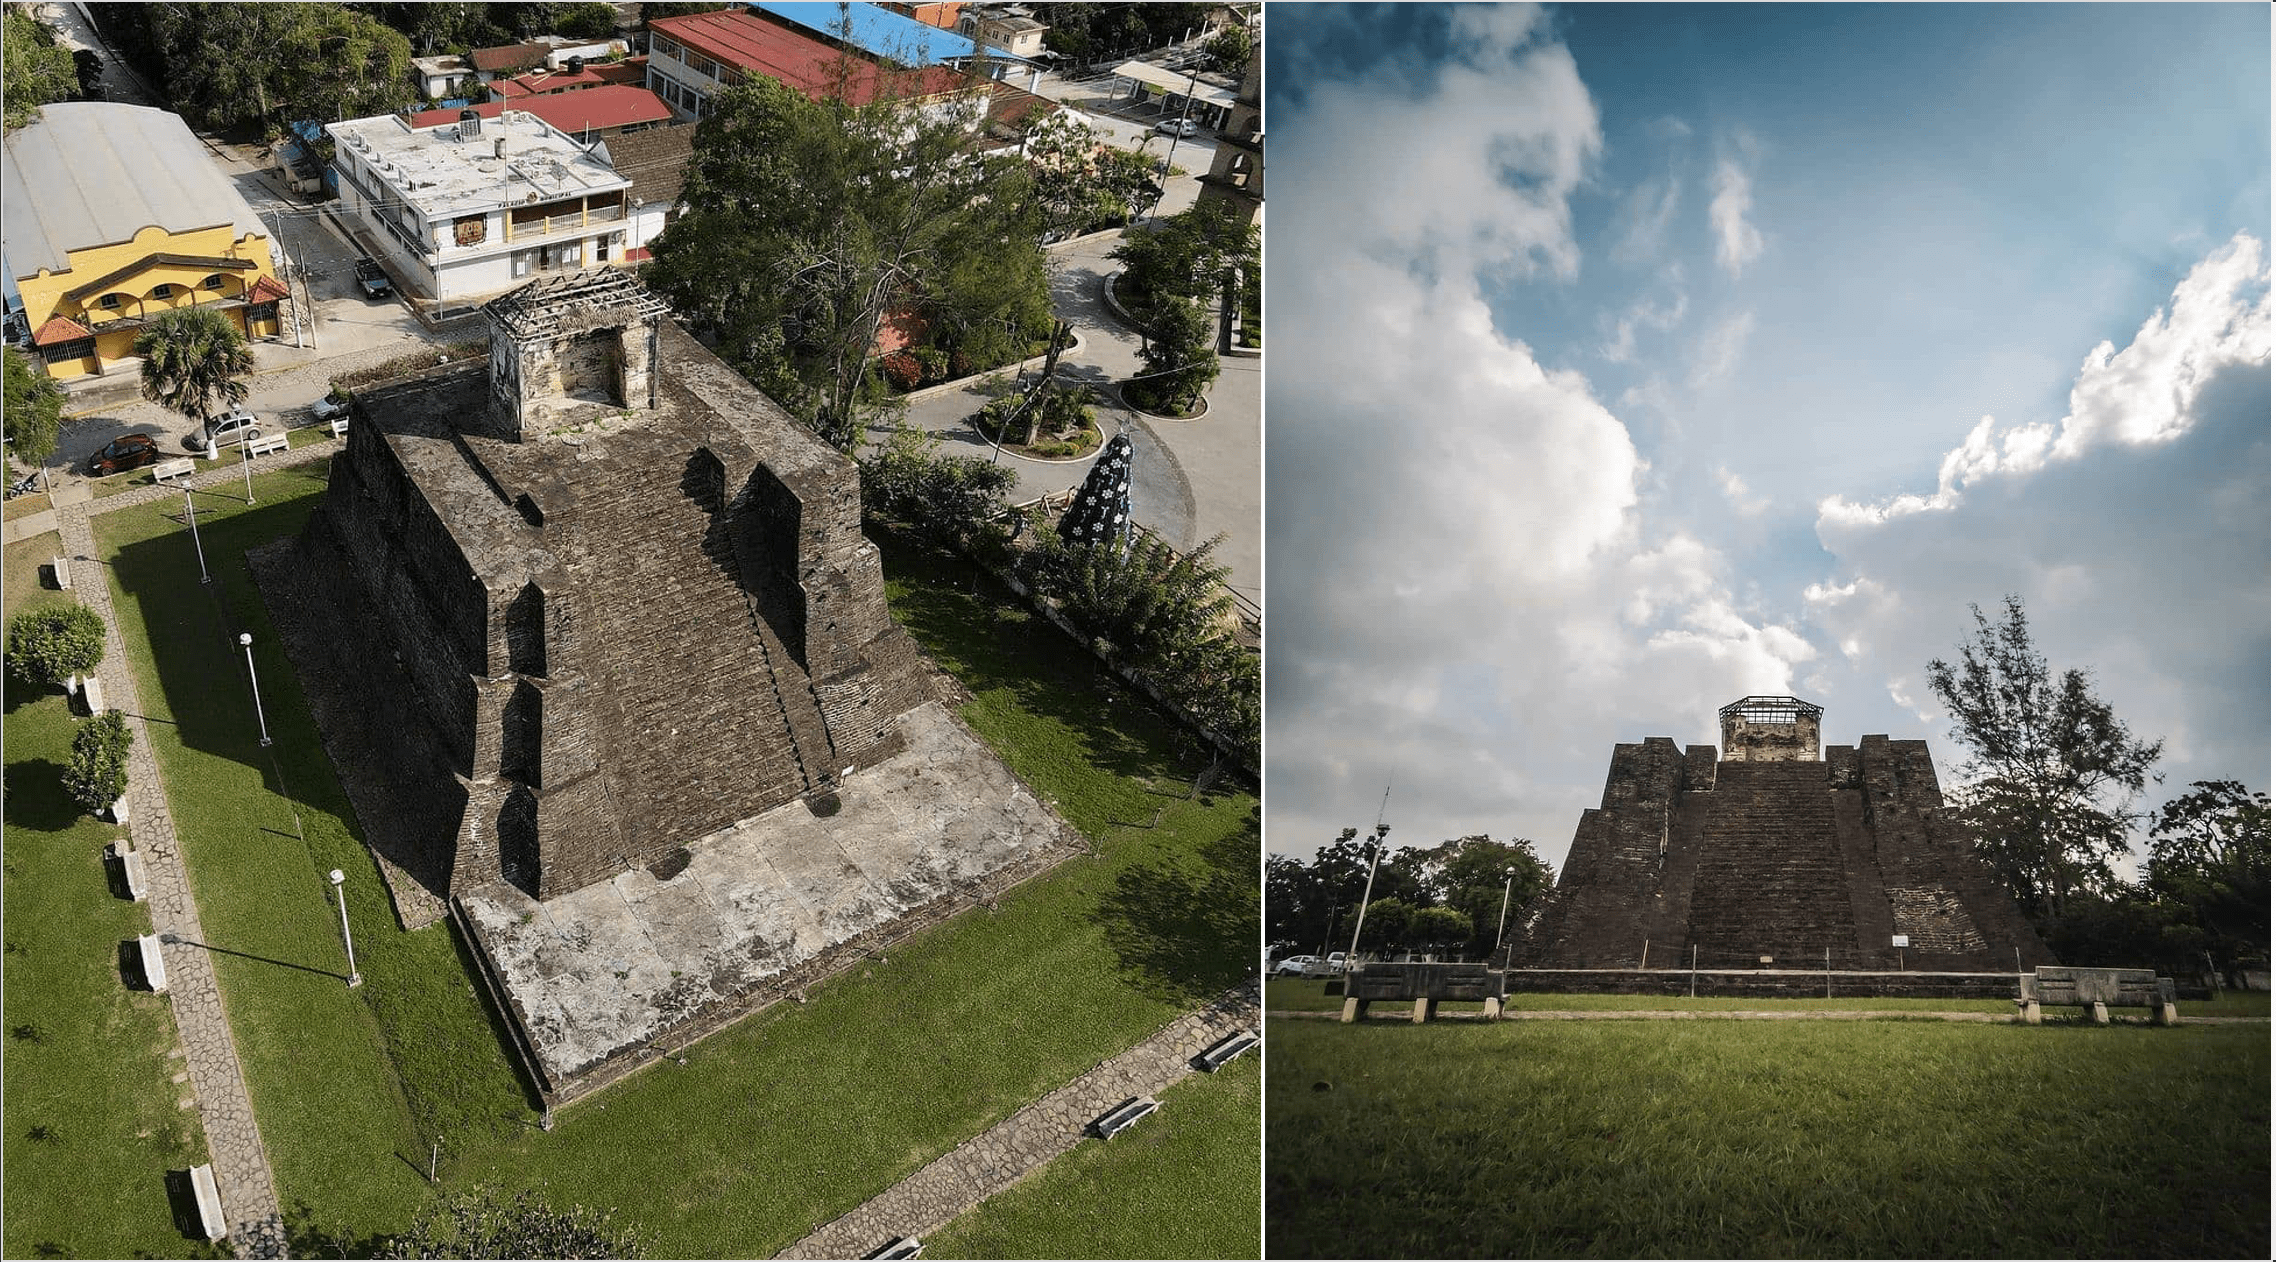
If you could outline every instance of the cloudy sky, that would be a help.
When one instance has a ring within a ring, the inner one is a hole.
[[[2166,739],[2164,797],[2199,778],[2236,778],[2266,789],[2269,775],[2270,16],[2261,5],[1276,7],[1267,44],[1274,211],[1268,241],[1268,844],[1298,855],[1374,818],[1387,781],[1394,843],[1524,835],[1561,865],[1582,809],[1596,805],[1615,741],[1715,742],[1715,708],[1748,693],[1793,693],[1824,705],[1829,744],[1871,733],[1929,739],[1948,783],[1960,759],[1924,675],[1973,630],[1967,607],[2019,594],[2054,667],[2083,666],[2138,736]]]

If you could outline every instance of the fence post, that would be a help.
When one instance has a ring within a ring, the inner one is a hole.
[[[1698,947],[1696,941],[1693,946],[1690,982],[1690,997],[1696,998],[1696,980]]]
[[[1830,972],[1830,945],[1826,950],[1826,998],[1830,1000],[1833,996],[1832,995]]]
[[[1649,943],[1649,939],[1644,939],[1643,954],[1639,966],[1640,971],[1648,969]]]

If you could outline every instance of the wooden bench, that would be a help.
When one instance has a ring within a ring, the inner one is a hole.
[[[1485,963],[1368,963],[1347,975],[1342,1022],[1349,1023],[1363,1019],[1371,1003],[1382,1001],[1413,1001],[1413,1022],[1420,1024],[1436,1016],[1440,1001],[1485,1001],[1488,1016],[1499,1016],[1499,995]]]
[[[156,935],[144,934],[137,939],[141,963],[146,981],[153,993],[166,993],[167,981],[161,951],[160,941]]]
[[[1087,1129],[1102,1139],[1110,1139],[1159,1107],[1159,1103],[1151,1097],[1142,1096],[1129,1098],[1090,1123]]]
[[[187,476],[194,472],[195,463],[192,459],[185,457],[160,462],[152,467],[154,483],[164,483],[170,479]]]
[[[289,435],[284,433],[255,438],[241,445],[246,459],[288,450],[290,445]]]
[[[219,1241],[228,1235],[215,1177],[210,1163],[193,1167],[190,1172],[192,1186],[199,1214],[202,1229],[210,1241]]]
[[[344,438],[348,430],[350,420],[346,417],[341,417],[330,422],[330,428],[334,438]]]
[[[877,1249],[863,1256],[867,1259],[913,1259],[921,1256],[922,1242],[919,1238],[903,1236],[891,1239]]]
[[[145,901],[147,895],[146,870],[142,855],[129,847],[125,841],[115,842],[108,848],[112,857],[120,863],[124,883],[131,901],[140,902]]]
[[[1189,1061],[1198,1070],[1214,1073],[1225,1064],[1248,1050],[1259,1045],[1259,1038],[1254,1034],[1244,1030],[1224,1037]]]
[[[68,558],[58,555],[51,560],[51,568],[57,589],[62,590],[69,590],[71,586]]]
[[[2153,970],[2040,965],[2033,974],[2020,975],[2016,1003],[2024,1023],[2041,1024],[2043,1004],[2074,1005],[2081,1007],[2095,1024],[2109,1024],[2109,1006],[2149,1008],[2155,1025],[2178,1025],[2173,979],[2157,976]]]

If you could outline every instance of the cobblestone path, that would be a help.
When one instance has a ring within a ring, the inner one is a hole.
[[[287,1257],[279,1200],[238,1057],[201,925],[157,763],[140,710],[138,691],[116,620],[106,576],[101,571],[90,515],[181,495],[179,488],[164,484],[58,509],[62,547],[73,569],[72,592],[105,620],[107,652],[97,671],[108,704],[122,712],[133,735],[128,780],[129,833],[135,849],[144,855],[153,930],[167,940],[160,948],[175,1020],[186,1055],[189,1083],[197,1099],[223,1209],[238,1257]],[[329,458],[338,445],[326,442],[259,460],[261,471]],[[193,487],[223,486],[241,474],[230,464],[188,478]]]
[[[1026,1107],[776,1255],[785,1258],[861,1258],[897,1236],[920,1237],[1011,1186],[1034,1170],[1085,1141],[1086,1125],[1131,1096],[1156,1094],[1193,1071],[1188,1060],[1232,1032],[1255,1029],[1260,1011],[1254,990],[1234,990],[1197,1012],[1189,1013],[1087,1073]],[[1137,1123],[1140,1128],[1159,1123],[1159,1115]]]

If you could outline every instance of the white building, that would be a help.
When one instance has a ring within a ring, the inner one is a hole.
[[[452,302],[506,290],[532,277],[622,262],[626,252],[643,246],[626,214],[630,180],[616,173],[603,146],[584,146],[529,113],[510,109],[493,120],[474,118],[418,131],[400,116],[388,115],[327,125],[335,143],[341,208],[388,257],[389,269],[420,297]]]

